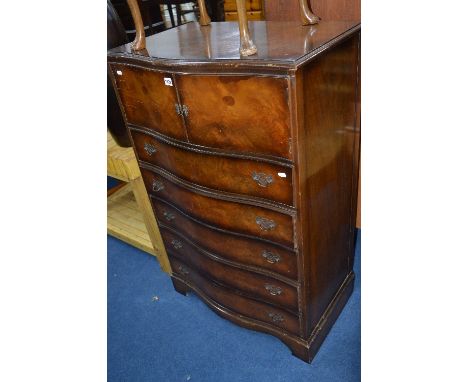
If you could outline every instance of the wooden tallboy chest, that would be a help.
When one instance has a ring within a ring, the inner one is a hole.
[[[237,23],[224,22],[202,27],[197,23],[189,23],[147,38],[145,53],[133,54],[128,44],[108,52],[109,71],[114,82],[147,190],[150,197],[170,261],[174,288],[182,293],[192,290],[218,314],[244,327],[269,333],[281,339],[301,359],[310,362],[352,292],[354,279],[353,266],[355,221],[360,139],[357,123],[358,105],[360,24],[356,22],[323,22],[314,26],[302,26],[292,22],[250,22],[251,34],[259,50],[255,56],[239,57],[239,35]]]

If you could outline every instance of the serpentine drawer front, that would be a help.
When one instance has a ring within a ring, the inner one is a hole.
[[[247,297],[239,294],[230,289],[200,275],[200,273],[181,261],[177,258],[171,256],[171,264],[174,274],[185,281],[197,286],[200,289],[198,293],[202,292],[204,297],[208,297],[214,301],[217,305],[221,305],[223,310],[227,308],[231,310],[232,314],[242,314],[246,319],[251,318],[261,321],[272,326],[276,326],[289,332],[295,334],[299,334],[299,323],[298,316],[274,306]]]
[[[154,208],[162,233],[166,231],[175,232],[184,237],[189,238],[199,246],[221,258],[242,265],[247,269],[254,269],[258,272],[275,275],[281,275],[293,280],[297,280],[297,254],[293,251],[281,246],[260,239],[256,237],[249,237],[232,232],[226,231],[217,227],[207,225],[182,213],[172,206],[166,203],[161,198],[154,201]]]
[[[197,23],[189,23],[146,38],[146,50],[135,53],[128,44],[108,52],[109,73],[114,85],[138,161],[144,183],[155,213],[172,269],[171,279],[175,289],[183,295],[192,290],[219,315],[242,326],[274,335],[286,344],[296,356],[310,363],[353,290],[354,227],[356,208],[360,142],[357,110],[360,24],[355,22],[324,22],[308,27],[290,22],[258,22],[248,23],[259,51],[255,55],[241,58],[238,52],[238,31],[236,23],[214,23],[204,28]]]
[[[173,256],[184,262],[194,269],[203,274],[210,279],[236,290],[242,294],[263,301],[268,302],[273,305],[289,309],[293,313],[298,313],[298,297],[297,288],[293,285],[289,285],[284,282],[277,279],[245,270],[240,267],[234,267],[226,264],[218,260],[208,252],[205,252],[202,248],[198,247],[172,232],[163,231],[162,236],[168,251]]]
[[[290,167],[261,162],[257,160],[226,157],[219,155],[213,155],[209,152],[198,152],[179,145],[179,147],[139,131],[132,130],[133,139],[139,160],[155,165],[185,180],[211,189],[270,199],[292,206],[293,202],[292,187],[292,172]]]
[[[190,189],[175,183],[162,175],[142,167],[141,170],[143,179],[148,191],[152,197],[158,197],[168,202],[189,215],[208,224],[239,233],[263,238],[293,248],[294,243],[293,234],[293,217],[288,214],[271,210],[267,208],[244,204],[233,201],[216,198],[217,194],[203,194],[194,189]]]

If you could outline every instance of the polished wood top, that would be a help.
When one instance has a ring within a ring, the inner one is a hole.
[[[130,58],[145,61],[156,62],[168,65],[181,65],[193,62],[242,65],[271,65],[289,67],[296,67],[308,61],[326,48],[335,44],[360,29],[360,21],[324,21],[312,26],[303,26],[296,22],[251,21],[249,25],[252,37],[258,49],[257,54],[246,57],[241,57],[239,51],[239,30],[237,22],[214,22],[207,26],[201,26],[195,22],[184,24],[180,26],[146,38],[146,51],[132,53],[130,43],[110,50],[108,54],[113,62],[115,58]]]

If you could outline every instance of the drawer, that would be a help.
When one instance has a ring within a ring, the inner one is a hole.
[[[216,155],[211,155],[183,149],[170,144],[138,131],[132,130],[132,136],[139,159],[158,166],[187,181],[217,190],[269,199],[292,206],[293,202],[292,172],[291,168],[252,160],[233,158]]]
[[[181,238],[173,234],[166,231],[162,237],[164,241],[166,250],[170,257],[175,257],[206,277],[230,288],[232,288],[246,295],[272,304],[277,306],[281,306],[290,310],[295,313],[298,311],[298,295],[296,287],[287,284],[281,281],[275,279],[221,263],[201,253],[201,251]]]
[[[224,259],[269,271],[289,278],[293,280],[297,280],[297,257],[295,253],[278,246],[259,240],[251,239],[224,232],[221,230],[214,229],[198,223],[184,215],[174,208],[160,201],[154,203],[154,206],[161,233],[171,229],[175,230],[211,253]]]
[[[178,103],[175,87],[166,85],[167,80],[174,82],[171,74],[163,73],[155,71],[127,65],[111,64],[122,105],[124,109],[127,122],[129,123],[147,127],[174,138],[186,141],[187,139],[183,123],[183,119],[177,114],[176,107]]]
[[[226,230],[270,240],[294,249],[293,220],[292,216],[260,207],[253,206],[215,198],[216,194],[211,197],[196,193],[169,181],[165,178],[151,171],[142,168],[141,172],[147,189],[149,193],[172,204],[185,213],[207,224]]]
[[[187,107],[188,113],[185,119],[186,123],[188,138],[190,142],[204,146],[219,148],[231,151],[269,155],[291,159],[290,136],[290,115],[288,103],[288,80],[284,77],[236,75],[227,76],[207,75],[178,75],[176,78],[181,102]]]
[[[231,290],[213,281],[206,278],[186,264],[171,256],[170,261],[174,273],[183,280],[185,280],[196,287],[208,297],[213,300],[218,304],[228,309],[245,317],[250,318],[269,324],[287,331],[294,334],[300,335],[299,317],[281,309],[262,302],[250,299],[248,297],[235,293]]]

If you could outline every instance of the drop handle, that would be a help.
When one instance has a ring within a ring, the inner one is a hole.
[[[275,323],[280,323],[284,321],[284,317],[281,314],[277,313],[269,313],[268,315],[271,320]]]
[[[274,264],[279,262],[280,260],[280,256],[274,253],[264,250],[262,253],[262,257],[265,258],[268,263]]]
[[[183,247],[183,246],[182,242],[176,239],[173,239],[171,242],[172,246],[177,250]]]
[[[157,152],[157,148],[151,144],[149,143],[145,143],[144,145],[144,149],[149,156],[151,156],[155,153]]]
[[[252,176],[252,179],[261,187],[266,187],[273,183],[273,177],[270,175],[260,172],[258,173],[254,171],[251,176]]]
[[[163,215],[168,222],[169,220],[169,222],[175,219],[175,215],[173,213],[166,211],[164,211]]]
[[[164,186],[163,182],[162,182],[158,180],[154,180],[152,184],[152,189],[154,192],[158,192],[164,190]]]
[[[270,294],[274,296],[279,295],[282,293],[282,288],[277,286],[275,286],[271,284],[265,284],[265,288]]]
[[[260,217],[256,217],[256,224],[263,230],[267,231],[272,230],[275,228],[276,228],[276,223],[272,220],[266,218]]]

